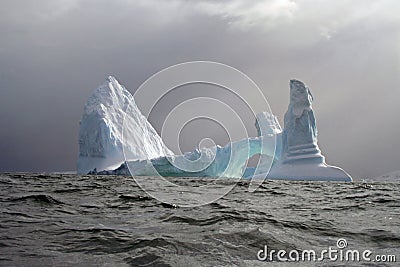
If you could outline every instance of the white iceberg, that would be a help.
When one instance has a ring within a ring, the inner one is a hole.
[[[130,154],[131,158],[140,160],[159,157],[173,154],[164,144],[161,138],[152,126],[142,114],[135,104],[133,96],[122,86],[118,82],[114,77],[109,76],[104,84],[95,90],[89,98],[84,108],[84,112],[80,122],[79,137],[79,153],[77,165],[77,174],[85,174],[94,170],[111,170],[115,169],[125,161],[123,151],[123,149]],[[123,124],[124,118],[126,123],[124,133],[129,135],[132,138],[123,138]],[[126,112],[129,105],[130,112]]]
[[[105,174],[128,174],[139,176],[159,175],[166,176],[199,177],[219,177],[298,180],[315,180],[352,181],[351,176],[341,169],[327,164],[317,144],[317,128],[312,106],[313,97],[309,89],[303,82],[296,80],[290,80],[290,102],[288,110],[285,116],[285,126],[283,130],[275,116],[264,111],[256,116],[256,126],[259,136],[229,143],[223,147],[217,146],[209,148],[195,149],[182,155],[174,155],[166,146],[158,134],[138,109],[131,94],[120,85],[113,77],[109,77],[107,83],[97,89],[89,99],[82,119],[79,136],[80,140],[80,152],[78,162],[78,173],[86,173],[93,171]],[[257,168],[246,168],[247,160],[255,154],[261,155]]]
[[[284,130],[279,138],[281,145],[281,151],[279,154],[279,159],[272,167],[269,173],[255,175],[256,179],[258,177],[273,179],[306,180],[352,181],[351,176],[340,168],[326,164],[325,159],[320,150],[317,143],[317,131],[316,122],[312,106],[313,97],[309,88],[302,82],[298,80],[290,80],[290,101],[289,106],[284,118]]]

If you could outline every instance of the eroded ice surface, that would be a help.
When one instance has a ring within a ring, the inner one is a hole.
[[[284,128],[281,139],[282,147],[281,158],[273,166],[268,174],[267,178],[274,179],[307,180],[324,180],[347,181],[352,181],[352,178],[343,169],[326,164],[325,159],[320,150],[317,143],[317,129],[315,117],[312,107],[313,97],[309,88],[302,82],[298,80],[290,80],[290,101],[287,112],[284,117]],[[265,176],[265,173],[257,176],[260,177]]]
[[[132,159],[146,159],[169,155],[173,153],[166,147],[158,134],[136,106],[133,96],[122,86],[118,82],[114,77],[110,76],[106,80],[106,82],[94,91],[87,101],[80,124],[79,135],[79,153],[77,165],[77,170],[78,174],[85,174],[95,169],[99,171],[115,169],[124,162],[123,146]],[[122,132],[124,117],[125,117],[126,126],[123,139]],[[129,113],[125,112],[129,106]]]

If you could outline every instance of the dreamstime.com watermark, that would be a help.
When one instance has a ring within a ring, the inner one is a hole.
[[[371,250],[365,249],[367,250],[349,249],[347,248],[348,244],[346,239],[342,238],[339,238],[336,243],[336,247],[329,247],[320,251],[312,250],[302,250],[304,251],[292,250],[288,251],[284,250],[270,250],[266,244],[263,249],[262,249],[257,252],[257,259],[261,261],[296,262],[320,262],[324,261],[341,262],[359,262],[363,261],[368,262],[393,263],[397,261],[396,255],[382,254],[374,254]]]

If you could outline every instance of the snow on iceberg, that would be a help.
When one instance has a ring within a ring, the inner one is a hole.
[[[122,86],[118,82],[114,77],[109,76],[104,84],[97,88],[88,99],[80,122],[79,137],[79,153],[77,165],[77,174],[85,174],[94,170],[110,170],[115,169],[125,161],[123,151],[123,149],[130,154],[131,158],[138,159],[146,159],[169,155],[173,154],[164,144],[161,138],[152,126],[142,114],[135,104],[133,96]],[[122,134],[124,117],[126,124],[124,134],[128,134],[131,138],[123,138]],[[125,113],[128,106],[130,107],[130,113]]]

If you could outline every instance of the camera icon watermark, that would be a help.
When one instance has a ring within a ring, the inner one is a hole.
[[[364,250],[352,249],[348,249],[348,244],[347,240],[343,238],[339,238],[336,243],[336,247],[329,246],[327,249],[323,249],[319,251],[313,249],[301,250],[303,251],[295,250],[279,250],[269,249],[267,245],[262,249],[257,252],[257,259],[261,261],[267,261],[271,262],[275,261],[280,262],[320,262],[324,261],[339,262],[363,262],[361,261],[380,263],[393,263],[397,261],[396,255],[392,254],[375,254],[369,249]]]

